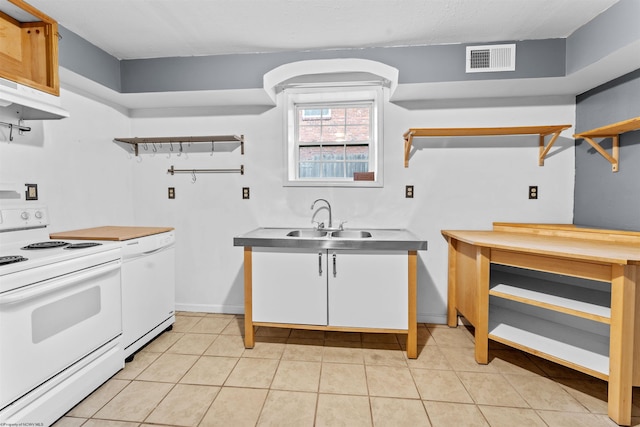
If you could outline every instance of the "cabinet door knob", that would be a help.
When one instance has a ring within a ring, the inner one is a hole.
[[[335,278],[337,274],[336,259],[336,253],[333,253],[332,257],[333,261],[333,275]]]
[[[322,267],[322,252],[319,252],[318,257],[318,268],[319,276],[322,276],[323,272]]]

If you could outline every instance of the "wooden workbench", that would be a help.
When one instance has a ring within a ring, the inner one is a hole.
[[[488,364],[488,339],[494,340],[599,378],[608,381],[608,416],[618,424],[629,425],[631,421],[632,387],[640,385],[640,288],[640,232],[582,228],[571,225],[494,223],[493,231],[442,231],[449,243],[448,325],[456,327],[459,314],[475,327],[475,358],[478,363]]]

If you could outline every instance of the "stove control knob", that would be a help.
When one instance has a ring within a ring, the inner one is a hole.
[[[30,216],[29,212],[25,211],[24,210],[21,214],[21,218],[24,220],[28,220],[30,217]]]
[[[34,214],[37,219],[42,219],[43,217],[43,213],[40,211],[36,211],[35,214]]]

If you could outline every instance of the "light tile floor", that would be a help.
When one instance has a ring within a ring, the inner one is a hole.
[[[492,342],[489,365],[479,365],[474,361],[473,334],[464,327],[452,328],[442,325],[419,325],[419,358],[412,360],[405,358],[403,335],[325,332],[267,328],[257,328],[255,349],[243,349],[243,316],[182,312],[177,315],[173,331],[162,334],[136,355],[134,360],[57,422],[56,427],[87,426],[123,427],[134,426],[350,426],[465,426],[513,427],[518,426],[615,426],[607,416],[607,383],[527,354]],[[633,425],[640,426],[640,389],[634,389]]]

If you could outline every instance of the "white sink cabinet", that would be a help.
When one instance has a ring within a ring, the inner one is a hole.
[[[406,251],[393,251],[327,250],[327,256],[328,326],[345,327],[406,330],[408,326],[408,272]]]
[[[326,264],[326,250],[300,249],[295,251],[281,248],[253,248],[253,278],[252,301],[253,321],[258,322],[289,323],[309,325],[327,325],[327,287]]]
[[[351,328],[408,329],[407,251],[378,251],[310,249],[254,248],[253,253],[253,321],[260,322],[344,327]]]
[[[409,358],[417,358],[417,322],[416,315],[417,251],[408,250],[313,249],[272,247],[244,247],[245,327],[245,348],[253,348],[255,344],[254,329],[258,326],[349,332],[391,333],[407,335],[407,354]]]

